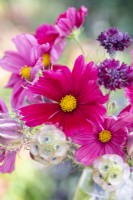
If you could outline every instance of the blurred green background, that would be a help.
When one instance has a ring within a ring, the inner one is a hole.
[[[120,30],[126,32],[133,36],[133,28],[132,24],[133,14],[132,7],[133,9],[133,0],[83,0],[0,0],[0,55],[1,57],[6,49],[15,49],[10,39],[17,34],[24,32],[33,32],[38,25],[44,22],[54,24],[55,20],[59,14],[65,11],[68,7],[72,6],[79,7],[83,5],[87,6],[89,10],[89,14],[86,19],[84,27],[84,32],[81,38],[82,44],[89,55],[90,59],[98,60],[98,55],[102,59],[102,55],[97,54],[98,45],[95,39],[99,33],[108,27],[112,26],[119,27]],[[30,157],[25,149],[17,159],[16,170],[12,175],[0,175],[0,200],[71,200],[80,174],[80,170],[70,162],[66,162],[57,167],[51,167],[50,169],[46,169],[28,158]],[[76,56],[81,53],[74,42],[69,42],[69,43],[60,61],[58,62],[72,66]],[[0,68],[0,95],[6,102],[9,106],[9,99],[11,92],[9,89],[5,89],[1,88],[7,83],[10,74]],[[125,54],[120,54],[118,58],[130,64],[131,60],[130,52],[132,47],[127,50]]]

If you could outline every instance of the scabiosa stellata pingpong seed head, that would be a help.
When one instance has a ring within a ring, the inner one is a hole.
[[[118,28],[117,28],[113,27],[115,28],[110,28],[105,31],[101,32],[101,34],[99,35],[97,39],[100,43],[100,45],[104,47],[110,55],[116,54],[114,53],[117,51],[123,51],[130,46],[132,42],[132,38],[130,37],[128,33],[123,33],[118,30]]]
[[[111,59],[107,59],[105,60],[99,64],[98,69],[98,83],[99,85],[103,85],[106,89],[114,90],[123,88],[129,86],[133,80],[133,68],[124,63],[121,64],[119,60]]]
[[[68,146],[66,138],[64,132],[60,129],[54,125],[50,124],[46,124],[41,127],[41,128],[34,136],[32,139],[30,147],[30,152],[31,158],[38,162],[42,164],[46,167],[51,165],[55,165],[61,162],[64,158],[65,157],[69,146]]]
[[[130,169],[127,163],[125,163],[121,157],[117,155],[113,154],[111,155],[107,154],[105,155],[100,157],[96,159],[95,160],[93,164],[93,180],[105,190],[110,191],[116,190],[117,187],[121,185],[121,183],[127,181],[130,175]]]

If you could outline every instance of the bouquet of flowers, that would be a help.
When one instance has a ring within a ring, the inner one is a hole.
[[[12,114],[8,114],[8,110],[2,99],[0,101],[0,170],[1,173],[11,173],[14,169],[16,156],[23,147],[28,147],[31,158],[36,161],[47,167],[52,165],[56,165],[68,158],[72,159],[74,163],[84,169],[75,194],[74,200],[101,199],[108,199],[129,200],[133,198],[132,188],[133,186],[132,172],[133,168],[133,62],[129,65],[117,59],[117,52],[123,52],[132,44],[132,39],[129,34],[120,32],[118,28],[110,28],[102,32],[97,38],[98,44],[104,48],[106,58],[97,62],[93,60],[88,59],[89,52],[85,52],[79,40],[79,35],[82,31],[83,24],[88,11],[87,7],[81,6],[77,11],[75,7],[70,7],[67,11],[59,15],[54,25],[44,23],[38,27],[33,34],[25,33],[16,36],[13,40],[16,47],[16,51],[6,51],[0,61],[0,66],[12,73],[10,78],[6,86],[12,89],[11,102]],[[82,53],[76,58],[72,71],[68,66],[57,64],[60,57],[66,47],[67,42],[73,39],[76,41]],[[120,98],[121,90],[123,96]]]

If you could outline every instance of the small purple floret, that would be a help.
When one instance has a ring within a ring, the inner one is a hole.
[[[120,89],[129,86],[133,81],[133,67],[129,66],[126,65],[128,64],[122,63],[121,65],[119,60],[111,59],[106,59],[105,61],[101,62],[99,66],[98,67],[98,83],[99,85],[103,85],[106,89],[114,90],[116,89]]]
[[[123,33],[118,30],[118,28],[109,28],[109,29],[103,32],[102,31],[100,35],[99,35],[97,39],[100,43],[100,45],[104,47],[110,55],[111,54],[112,54],[116,52],[117,51],[123,51],[130,46],[132,42],[132,38],[130,37],[128,33]]]

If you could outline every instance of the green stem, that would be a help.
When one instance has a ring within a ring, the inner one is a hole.
[[[111,89],[108,94],[109,95],[109,99],[107,103],[107,114],[111,113],[110,112],[109,108],[110,109],[109,105],[110,107],[109,103],[110,104],[111,97],[110,99],[111,95]]]
[[[74,38],[78,45],[84,57],[86,57],[86,54],[78,38],[79,37],[76,37]]]
[[[78,183],[75,193],[74,198],[73,200],[86,200],[90,199],[90,195],[88,194],[87,194],[86,190],[88,190],[90,182],[90,181],[92,178],[90,176],[90,168],[89,171],[86,169],[84,169]]]

